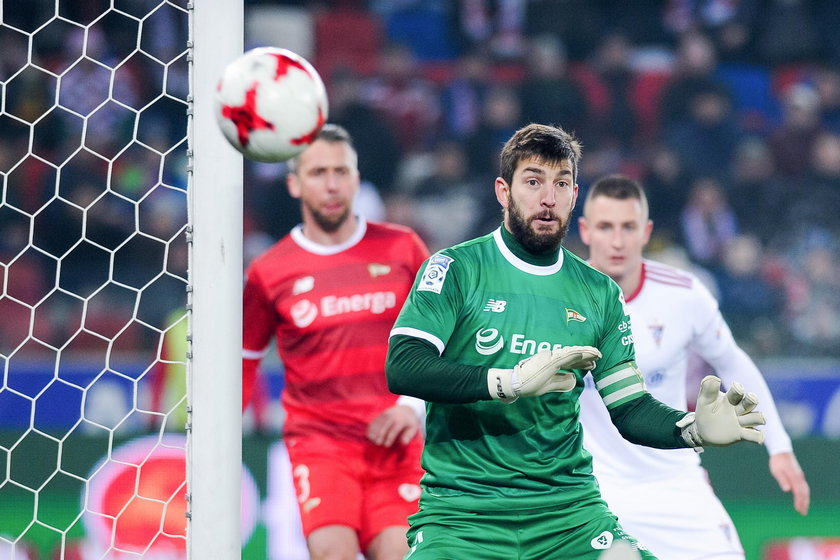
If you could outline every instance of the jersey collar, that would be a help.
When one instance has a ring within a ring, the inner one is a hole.
[[[290,235],[295,242],[302,248],[312,253],[320,255],[333,255],[349,249],[358,243],[364,236],[366,232],[367,223],[363,216],[357,216],[358,224],[356,230],[348,240],[338,245],[323,245],[312,241],[304,236],[302,224],[297,225],[291,230]]]
[[[546,265],[538,265],[530,263],[517,256],[508,245],[508,241],[502,233],[502,226],[493,232],[493,238],[502,256],[512,265],[518,269],[529,274],[541,276],[546,276],[554,274],[559,271],[562,267],[564,259],[564,254],[561,248],[558,253],[556,262]],[[512,238],[511,242],[516,242]]]

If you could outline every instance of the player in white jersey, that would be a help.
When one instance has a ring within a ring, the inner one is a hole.
[[[642,253],[652,230],[645,193],[637,181],[621,175],[611,175],[596,182],[589,190],[579,224],[581,238],[589,248],[591,265],[615,279],[624,293],[634,335],[637,364],[643,373],[647,390],[659,400],[675,408],[687,407],[686,382],[688,356],[694,351],[713,367],[726,386],[737,380],[755,391],[766,418],[765,433],[771,472],[783,491],[792,491],[795,509],[804,516],[809,511],[810,491],[764,379],[755,364],[736,343],[711,294],[692,274],[643,258]],[[584,446],[593,456],[593,469],[605,499],[624,527],[658,557],[673,560],[743,560],[744,554],[732,521],[711,489],[697,453],[689,449],[664,450],[630,444],[616,430],[594,386],[587,386],[581,397],[581,419],[584,429]]]

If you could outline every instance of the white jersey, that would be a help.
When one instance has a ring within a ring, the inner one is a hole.
[[[605,499],[627,531],[663,559],[706,558],[698,549],[706,547],[735,558],[744,556],[730,520],[709,487],[697,453],[691,449],[663,450],[636,445],[624,440],[613,425],[590,376],[586,377],[587,386],[580,398],[580,417],[584,432],[584,446],[593,456],[593,468]],[[791,442],[782,425],[768,388],[756,365],[737,345],[718,308],[717,301],[694,275],[654,261],[644,260],[641,284],[635,294],[625,294],[635,343],[636,361],[644,376],[647,390],[657,399],[674,408],[685,410],[687,406],[686,380],[689,357],[696,353],[712,366],[726,388],[736,380],[758,396],[759,408],[768,423],[763,429],[770,454],[791,451]],[[697,524],[707,524],[721,538],[716,543],[713,534],[687,544],[686,554],[679,551],[680,531],[688,529],[680,518],[685,514],[686,502],[674,499],[672,486],[680,486],[686,493],[695,488],[696,499],[691,507]],[[642,499],[627,489],[635,485],[646,488],[647,494]],[[656,492],[670,485],[671,492]],[[672,531],[667,528],[668,524],[677,525]]]

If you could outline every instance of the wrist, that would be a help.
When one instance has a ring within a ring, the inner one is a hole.
[[[487,376],[488,391],[492,399],[501,401],[508,404],[518,400],[518,395],[515,389],[517,382],[515,369],[494,368],[489,368]]]

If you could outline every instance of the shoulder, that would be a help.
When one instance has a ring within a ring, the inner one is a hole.
[[[669,286],[679,289],[693,289],[699,282],[696,276],[688,271],[677,268],[667,264],[645,259],[643,262],[644,266],[645,281],[655,285]]]
[[[595,268],[588,262],[564,247],[564,260],[563,267],[575,271],[588,285],[618,289],[617,285],[609,276]]]
[[[287,234],[262,253],[253,259],[249,267],[253,269],[271,265],[271,263],[288,258],[288,256],[300,250],[299,246],[292,239],[291,235]]]
[[[418,237],[418,234],[410,227],[398,224],[387,222],[367,222],[367,235],[373,237],[399,238]]]

